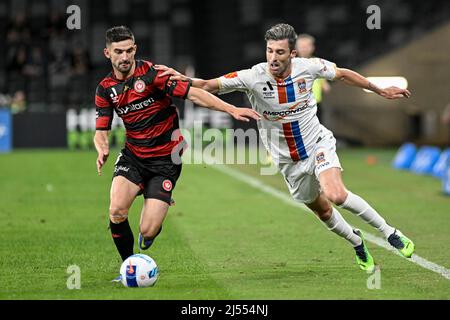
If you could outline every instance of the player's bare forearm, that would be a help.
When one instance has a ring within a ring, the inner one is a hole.
[[[251,109],[245,108],[238,108],[226,102],[206,91],[195,87],[191,87],[188,94],[187,98],[199,106],[208,108],[213,110],[220,111],[228,113],[236,119],[239,120],[248,122],[250,118],[251,119],[259,120],[260,116],[257,112]]]
[[[97,161],[96,160],[98,174],[101,175],[101,169],[102,167],[106,162],[108,158],[109,154],[109,142],[108,138],[109,134],[109,131],[97,130],[95,133],[93,141],[98,154]]]
[[[338,79],[342,81],[346,84],[370,90],[378,94],[382,93],[381,92],[381,89],[373,84],[366,78],[358,73],[354,71],[349,69],[337,68],[336,71],[336,79]]]
[[[185,81],[191,81],[193,87],[202,89],[211,93],[217,93],[219,89],[219,84],[217,79],[206,80],[198,78],[190,78],[187,76],[182,74],[176,70],[168,67],[164,65],[155,65],[154,68],[159,71],[163,71],[157,77],[163,77],[170,76],[170,80]]]
[[[95,132],[94,139],[94,144],[98,153],[109,153],[109,142],[108,138],[109,134],[109,131],[103,130],[98,130]]]
[[[391,87],[382,89],[372,83],[366,78],[360,74],[350,69],[336,68],[336,76],[335,78],[340,80],[347,84],[365,89],[370,90],[385,98],[390,99],[395,99],[404,97],[409,98],[411,94],[409,90],[396,87],[392,86]]]
[[[217,79],[213,79],[207,80],[196,78],[192,78],[192,86],[196,88],[200,88],[213,94],[218,92],[219,88],[219,84]]]
[[[247,108],[237,108],[234,106],[225,102],[211,93],[217,93],[219,89],[219,83],[217,79],[204,80],[197,78],[190,78],[169,67],[162,65],[155,65],[155,70],[162,71],[157,77],[165,77],[170,76],[170,80],[183,81],[191,81],[191,86],[187,98],[196,104],[203,107],[209,108],[213,110],[220,111],[228,113],[238,120],[245,121],[252,119],[258,120],[262,117],[255,111]]]

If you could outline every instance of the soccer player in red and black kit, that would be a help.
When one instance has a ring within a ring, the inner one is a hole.
[[[162,224],[171,203],[171,195],[181,171],[181,163],[177,163],[183,144],[183,138],[180,133],[178,116],[176,108],[172,103],[171,97],[188,99],[200,106],[228,113],[238,120],[247,121],[260,118],[258,113],[248,108],[236,108],[204,90],[192,87],[190,82],[180,81],[170,81],[169,76],[157,77],[162,72],[156,70],[152,62],[134,59],[137,48],[132,31],[123,25],[106,30],[106,47],[103,54],[111,61],[113,71],[100,82],[96,90],[95,102],[97,111],[94,143],[98,153],[97,168],[99,174],[109,155],[108,133],[110,129],[114,111],[122,119],[126,129],[126,143],[116,160],[111,189],[109,213],[111,235],[123,261],[133,253],[134,237],[128,221],[128,211],[137,195],[144,194],[144,203],[141,214],[139,239],[138,244],[141,250],[148,249],[161,230]]]

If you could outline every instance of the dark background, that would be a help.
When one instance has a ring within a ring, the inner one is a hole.
[[[3,57],[0,61],[0,92],[13,94],[18,90],[25,90],[28,111],[52,111],[91,104],[95,88],[98,82],[111,68],[102,55],[105,29],[115,25],[127,25],[134,30],[139,48],[138,56],[159,63],[171,65],[182,71],[188,65],[193,65],[199,77],[210,78],[238,69],[245,68],[265,60],[264,32],[272,25],[281,22],[291,23],[298,33],[310,33],[316,37],[317,45],[316,55],[335,62],[340,66],[355,68],[380,54],[388,51],[424,34],[433,27],[450,19],[450,1],[412,1],[400,0],[378,1],[343,1],[279,0],[275,1],[247,0],[210,1],[186,0],[149,1],[143,0],[62,1],[58,0],[0,0],[0,40],[4,45]],[[367,7],[375,3],[381,7],[382,30],[370,30],[366,29]],[[82,9],[81,30],[67,30],[66,25],[67,15],[66,8],[72,4],[76,4]]]
[[[129,0],[71,0],[0,0],[0,40],[3,45],[3,57],[0,61],[0,106],[12,107],[13,113],[64,113],[67,109],[81,110],[94,108],[93,99],[97,84],[110,70],[110,65],[103,55],[105,29],[115,25],[127,25],[134,31],[138,47],[137,58],[144,58],[160,64],[167,64],[185,73],[188,67],[194,70],[197,77],[208,78],[217,77],[228,72],[249,67],[265,60],[264,32],[272,25],[283,22],[293,25],[298,33],[310,33],[316,38],[316,55],[334,62],[339,66],[358,69],[382,54],[399,48],[425,36],[432,30],[450,21],[450,1],[422,1],[390,0],[381,1],[281,0],[274,1],[252,0],[207,1],[191,0]],[[377,4],[381,9],[381,30],[369,30],[365,24],[369,16],[366,12],[368,5]],[[67,7],[73,3],[81,8],[81,30],[67,30]],[[412,115],[409,122],[411,127],[406,132],[418,131],[416,139],[420,138],[421,116]],[[238,105],[249,105],[244,95],[232,94],[223,98]],[[337,123],[329,125],[339,132]],[[405,133],[393,142],[408,137]]]

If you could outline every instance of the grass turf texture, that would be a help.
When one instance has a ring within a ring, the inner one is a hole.
[[[160,269],[160,277],[154,288],[129,289],[109,281],[117,275],[121,263],[108,230],[109,190],[113,165],[117,151],[113,152],[100,178],[96,173],[94,152],[44,151],[17,151],[10,154],[0,155],[0,219],[2,226],[0,249],[0,299],[450,299],[450,281],[370,243],[369,247],[374,258],[381,266],[381,290],[369,290],[366,285],[368,275],[357,268],[352,248],[346,242],[330,232],[312,215],[282,202],[205,165],[185,165],[174,194],[177,204],[170,209],[163,231],[147,254],[155,259]],[[373,204],[391,224],[398,227],[416,243],[417,254],[446,268],[450,267],[449,247],[450,240],[449,197],[442,196],[440,180],[391,169],[390,164],[395,151],[360,149],[338,151],[345,170],[343,174],[347,187]],[[287,192],[284,182],[280,176],[259,176],[258,166],[231,166],[256,177],[263,182]],[[81,290],[67,290],[68,266],[76,264],[81,268]],[[130,222],[137,239],[142,198],[138,198],[130,210]],[[349,222],[378,236],[375,230],[345,211],[341,210]],[[365,163],[368,155],[374,155],[378,161],[372,165]]]

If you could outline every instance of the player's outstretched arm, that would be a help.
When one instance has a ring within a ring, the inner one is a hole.
[[[109,142],[108,138],[109,134],[109,131],[103,130],[96,130],[93,141],[98,154],[97,161],[96,160],[98,175],[101,175],[101,170],[102,166],[106,163],[107,160],[109,155]]]
[[[217,97],[213,95],[208,92],[198,88],[191,87],[188,93],[187,98],[197,105],[204,107],[209,108],[213,110],[220,111],[228,113],[236,119],[241,121],[245,121],[247,122],[251,119],[259,120],[261,117],[257,112],[252,109],[246,108],[238,108],[230,104],[225,102]]]
[[[211,93],[217,93],[219,89],[219,82],[215,79],[206,80],[198,78],[190,78],[180,73],[174,69],[168,67],[164,65],[155,65],[154,68],[159,71],[163,72],[157,76],[160,77],[170,76],[170,80],[185,81],[192,81],[192,85],[193,87],[202,89]]]
[[[336,68],[336,74],[335,79],[338,79],[349,85],[360,87],[374,92],[385,98],[390,99],[396,99],[405,97],[409,98],[411,94],[409,90],[400,88],[393,86],[383,89],[378,87],[369,81],[369,80],[353,70],[341,68]]]

